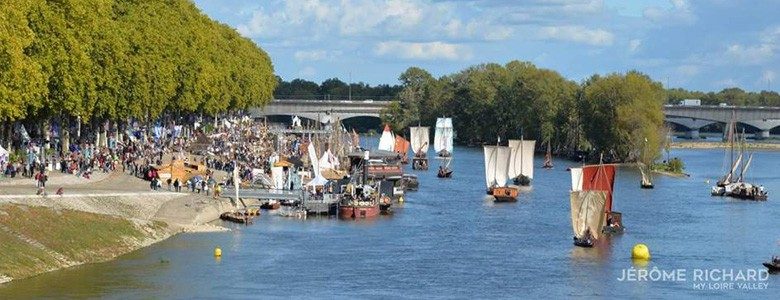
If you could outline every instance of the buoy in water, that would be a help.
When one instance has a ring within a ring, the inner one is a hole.
[[[398,200],[399,203],[403,203],[404,201],[404,197],[402,196],[400,196]]]
[[[216,257],[220,257],[222,256],[222,252],[221,248],[217,247],[214,250],[214,256]]]
[[[640,243],[633,246],[632,251],[631,251],[633,260],[634,259],[645,260],[649,260],[651,257],[649,249],[645,244]]]

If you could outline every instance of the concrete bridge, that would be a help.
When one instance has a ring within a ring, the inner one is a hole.
[[[727,123],[731,121],[733,115],[737,123],[748,125],[758,129],[757,138],[768,138],[772,129],[780,125],[780,107],[747,107],[725,106],[699,106],[665,105],[664,109],[665,121],[683,126],[688,129],[688,137],[693,138],[699,138],[699,129],[705,126],[716,123]],[[394,101],[358,100],[330,100],[276,99],[263,108],[250,109],[251,117],[258,118],[269,116],[297,116],[325,123],[333,122],[337,116],[341,120],[357,117],[372,117],[379,118],[381,110],[390,105]]]
[[[296,116],[318,121],[322,123],[328,123],[334,121],[336,117],[343,120],[355,117],[372,117],[379,118],[381,110],[390,105],[393,101],[359,100],[309,100],[295,99],[283,100],[275,99],[269,104],[262,108],[250,109],[250,115],[254,118],[261,118],[267,116]]]
[[[751,126],[759,130],[754,137],[761,139],[764,138],[769,138],[771,129],[780,126],[780,107],[750,107],[728,106],[695,106],[673,105],[664,105],[665,120],[670,123],[678,124],[688,129],[688,137],[695,139],[699,138],[699,129],[705,126],[716,123],[729,123],[733,118],[738,123]]]

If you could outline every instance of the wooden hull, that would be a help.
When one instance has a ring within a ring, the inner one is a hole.
[[[270,203],[266,202],[267,203],[263,203],[260,207],[262,209],[271,210],[275,210],[280,208],[281,207],[281,203],[279,202]]]
[[[361,206],[343,205],[339,207],[339,217],[343,219],[362,219],[373,218],[377,217],[380,213],[380,208],[378,203],[371,206]]]
[[[453,171],[451,170],[449,170],[445,171],[441,170],[437,173],[437,177],[442,178],[451,178],[452,176]]]
[[[764,262],[763,265],[767,268],[769,273],[780,273],[780,265],[776,264],[772,264],[771,262]]]
[[[640,184],[640,188],[645,189],[653,189],[654,187],[654,185],[652,184]]]
[[[248,216],[238,213],[226,212],[220,215],[220,219],[226,221],[235,222],[233,223],[247,224],[251,223],[251,218]]]
[[[516,201],[519,193],[518,189],[514,187],[496,187],[492,189],[491,193],[497,202],[511,202]]]
[[[593,242],[591,239],[579,238],[574,237],[574,245],[577,246],[586,248],[590,248],[593,247]]]

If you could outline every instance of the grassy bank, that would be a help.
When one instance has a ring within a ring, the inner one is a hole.
[[[79,264],[105,261],[160,240],[170,235],[167,225],[161,222],[134,221],[114,216],[90,213],[66,209],[57,209],[45,207],[35,207],[12,204],[0,205],[0,282],[28,277],[52,270]]]

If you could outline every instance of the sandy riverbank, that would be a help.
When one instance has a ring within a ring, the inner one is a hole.
[[[27,179],[5,180],[0,189],[0,283],[72,266],[88,263],[103,262],[164,240],[180,232],[203,232],[224,231],[229,229],[209,223],[218,219],[220,213],[230,208],[230,203],[195,194],[163,191],[150,191],[146,182],[128,175],[114,173],[99,180],[85,182],[81,179],[62,177],[49,186],[51,195],[45,197],[37,196]],[[63,188],[65,192],[62,196],[54,195],[52,189]]]
[[[731,146],[727,143],[721,142],[699,141],[687,141],[685,142],[672,142],[670,145],[671,148],[678,149],[712,149],[725,148]],[[780,151],[780,143],[769,143],[751,142],[747,143],[747,147],[752,150],[767,150]]]

